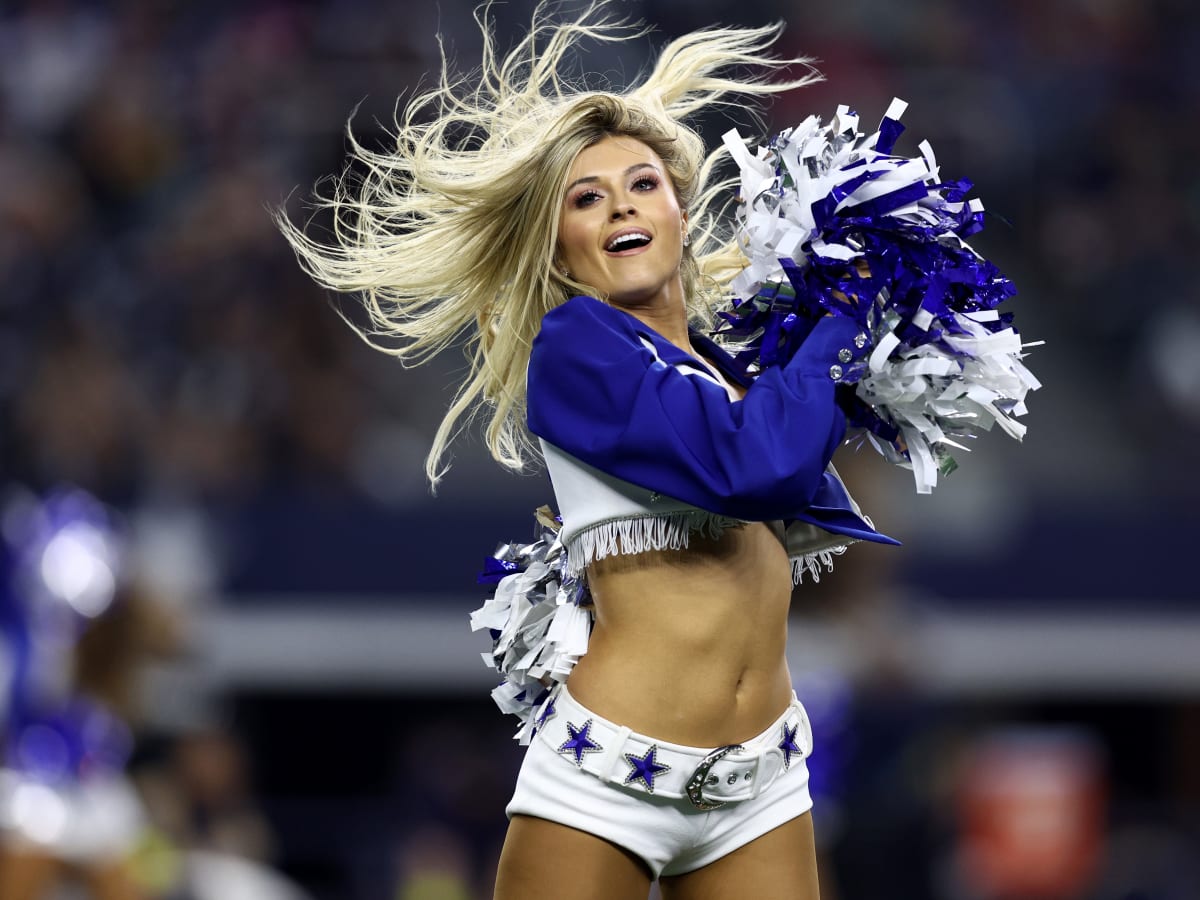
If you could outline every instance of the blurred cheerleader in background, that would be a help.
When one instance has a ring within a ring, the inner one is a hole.
[[[184,648],[184,621],[178,608],[151,589],[134,562],[129,531],[114,512],[80,489],[58,489],[42,497],[13,489],[0,510],[0,729],[3,739],[0,773],[0,896],[6,900],[54,900],[78,897],[77,887],[91,900],[304,900],[304,893],[251,857],[263,854],[269,835],[237,781],[236,739],[217,730],[175,736],[175,766],[133,782],[127,768],[136,743],[134,730],[141,722],[141,673],[149,660],[178,655]],[[191,815],[202,813],[211,834],[198,834]],[[224,805],[205,808],[206,791]],[[202,796],[187,788],[198,781]]]
[[[109,511],[83,491],[65,490],[40,498],[24,493],[12,495],[4,507],[0,607],[2,634],[4,767],[0,776],[0,896],[17,900],[41,900],[63,882],[79,879],[97,900],[130,900],[146,896],[131,872],[132,857],[146,825],[141,803],[124,770],[134,745],[126,720],[133,713],[135,677],[145,654],[169,650],[175,641],[159,606],[137,593],[123,576],[125,546]]]

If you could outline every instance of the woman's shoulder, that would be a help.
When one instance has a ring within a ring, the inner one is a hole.
[[[530,361],[531,368],[535,369],[544,364],[553,365],[567,358],[577,365],[586,361],[590,364],[602,365],[607,361],[626,358],[631,353],[642,349],[636,318],[591,296],[577,295],[550,310],[544,315],[540,329],[533,342]]]

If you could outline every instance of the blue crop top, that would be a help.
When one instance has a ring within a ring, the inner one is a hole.
[[[698,530],[711,535],[746,521],[783,520],[796,578],[856,540],[898,543],[875,530],[861,512],[829,462],[845,431],[845,420],[833,397],[842,364],[857,355],[855,322],[833,316],[820,321],[790,362],[748,381],[721,347],[697,333],[690,340],[729,380],[748,388],[743,400],[731,400],[725,388],[696,360],[633,316],[590,297],[578,296],[548,312],[533,345],[528,374],[528,426],[539,437],[563,522],[562,538],[574,573],[607,554],[687,547],[688,536]]]

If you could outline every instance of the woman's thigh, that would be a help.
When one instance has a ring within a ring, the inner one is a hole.
[[[511,820],[499,862],[495,892],[495,900],[524,900],[541,897],[569,900],[647,900],[651,876],[645,864],[630,852],[600,837],[560,824],[532,816],[514,815]]]
[[[664,876],[660,882],[663,900],[727,900],[734,897],[752,897],[756,900],[818,900],[819,894],[814,838],[811,813],[805,813],[764,834],[727,855],[701,868],[677,876]]]

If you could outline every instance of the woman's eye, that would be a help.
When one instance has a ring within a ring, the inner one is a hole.
[[[599,194],[594,191],[585,191],[575,196],[572,201],[572,205],[576,208],[584,208],[591,205],[599,198]]]
[[[636,180],[633,185],[634,189],[642,192],[646,192],[652,190],[658,186],[658,180],[651,176],[645,176]]]

